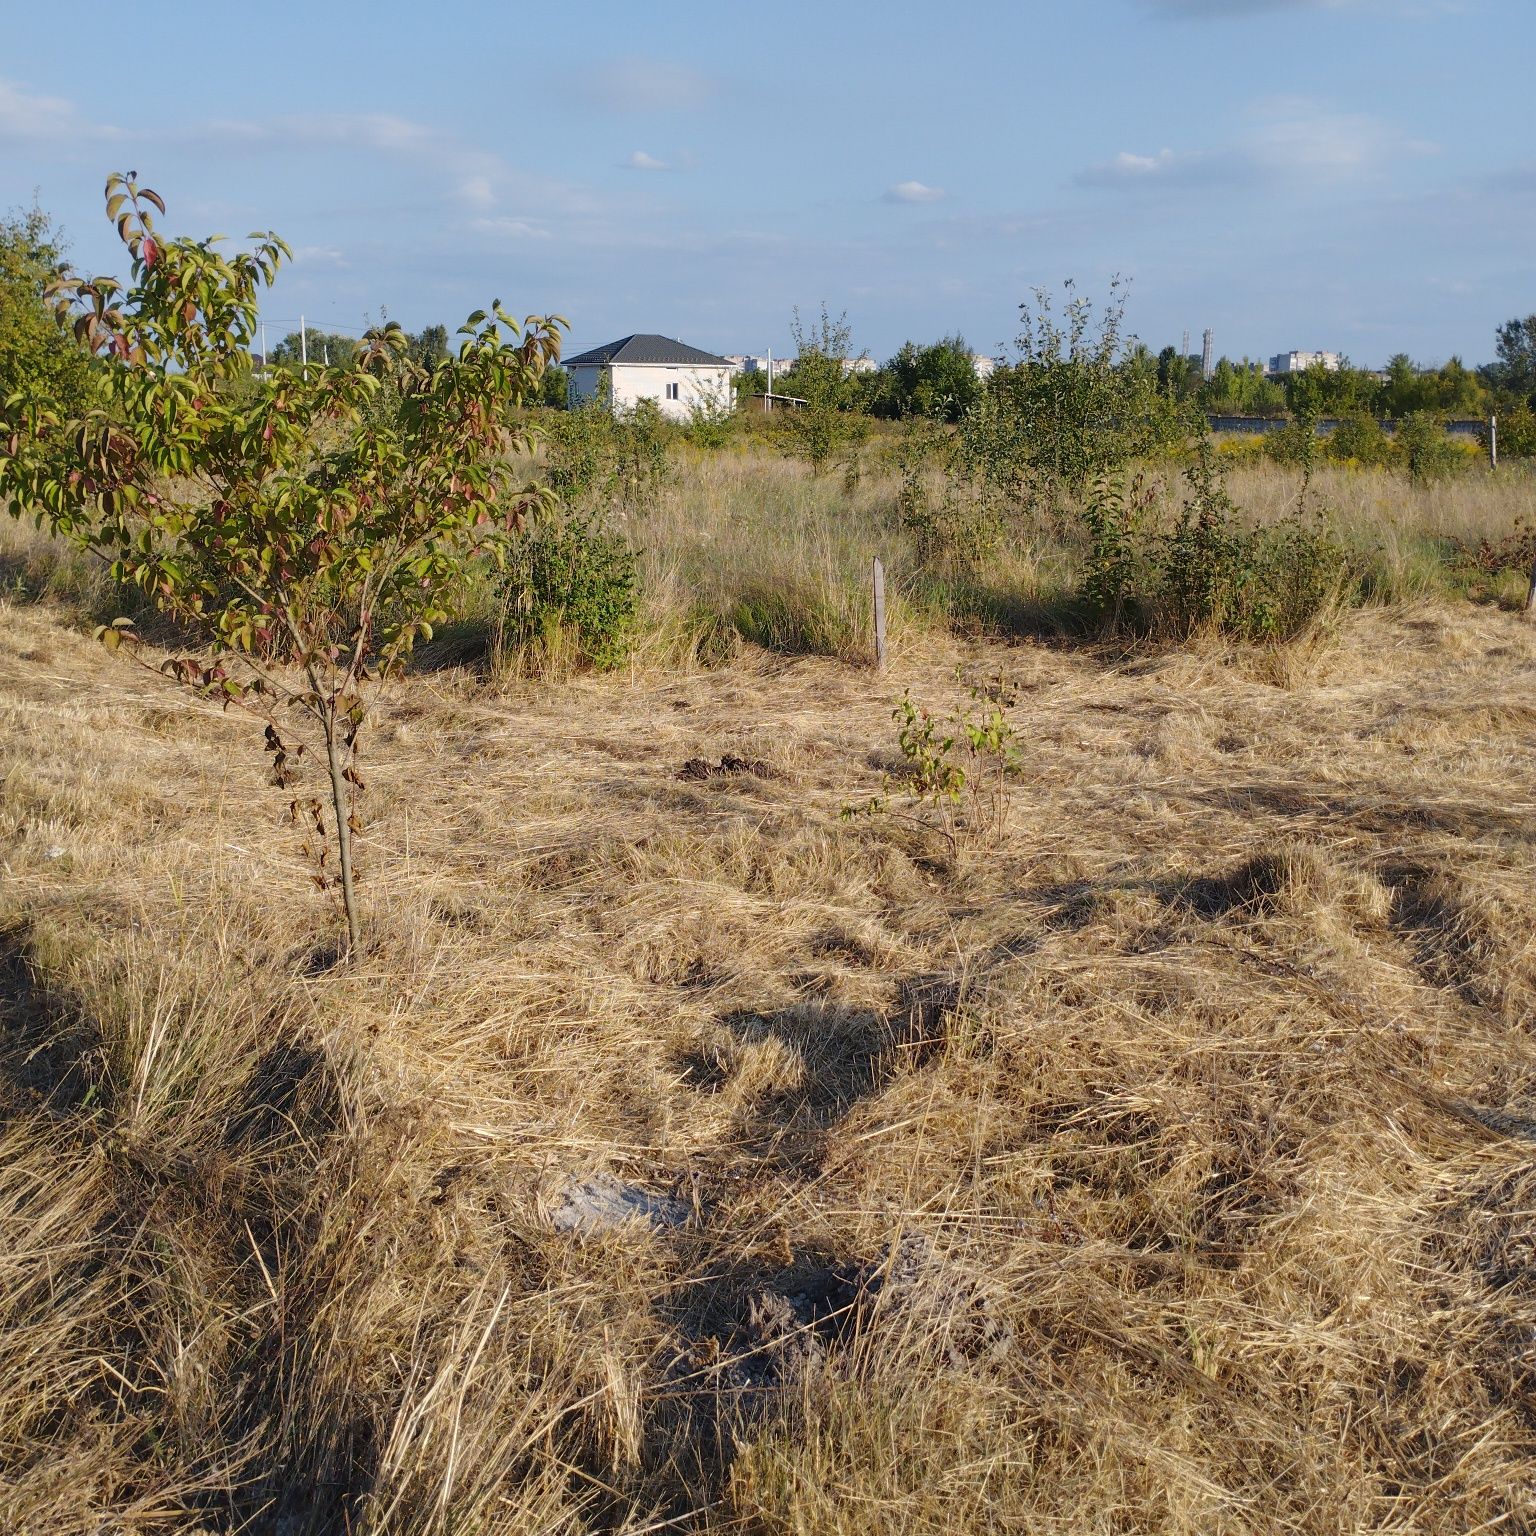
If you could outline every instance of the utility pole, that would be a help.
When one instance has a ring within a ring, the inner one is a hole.
[[[301,350],[301,364],[307,367],[307,335],[304,316],[301,312],[300,320]]]
[[[268,367],[268,353],[265,322],[261,322],[260,328],[262,359],[262,372],[265,373]]]
[[[1497,434],[1497,414],[1490,414],[1488,428],[1488,448],[1490,469],[1497,469],[1498,459]]]
[[[771,413],[771,404],[773,396],[773,361],[771,345],[767,350],[766,357],[767,383],[764,408],[766,413]]]

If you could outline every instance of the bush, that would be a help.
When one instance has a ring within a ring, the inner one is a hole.
[[[1293,420],[1265,434],[1262,447],[1266,457],[1272,462],[1285,467],[1298,468],[1309,471],[1315,467],[1321,454],[1321,449],[1316,430],[1315,418],[1304,417]]]
[[[919,562],[927,568],[979,566],[997,549],[1005,531],[996,498],[973,482],[958,480],[948,471],[955,452],[952,437],[942,426],[919,421],[905,431],[894,459],[902,480],[896,506],[900,524],[912,534]],[[936,495],[932,482],[936,471],[941,477],[942,488]]]
[[[669,446],[673,433],[653,401],[641,401],[630,409],[612,410],[602,399],[586,401],[567,412],[551,413],[545,423],[547,482],[563,503],[578,510],[604,516],[615,513],[648,511],[654,507],[669,473]]]
[[[515,547],[501,582],[502,624],[496,648],[501,661],[516,652],[542,670],[570,660],[602,671],[621,664],[628,656],[640,601],[636,556],[624,539],[602,527],[595,514],[578,512],[532,525]]]
[[[1499,458],[1536,458],[1536,414],[1526,402],[1521,401],[1497,413],[1497,439]],[[1480,435],[1483,450],[1488,448],[1486,425]]]
[[[1105,627],[1148,630],[1183,638],[1205,628],[1250,641],[1285,639],[1298,633],[1333,601],[1347,576],[1344,550],[1324,526],[1298,513],[1269,529],[1246,524],[1221,482],[1214,450],[1207,441],[1186,473],[1187,491],[1169,526],[1158,530],[1150,524],[1151,492],[1142,479],[1100,479],[1085,500],[1082,515],[1086,546],[1080,594],[1088,611]]]
[[[1395,459],[1394,441],[1374,416],[1367,412],[1354,412],[1341,419],[1332,434],[1325,441],[1325,451],[1330,460],[1373,468],[1389,466]]]
[[[1195,409],[1158,390],[1156,372],[1137,348],[1123,354],[1124,285],[1117,281],[1096,320],[1093,305],[1066,285],[1067,300],[1058,319],[1047,290],[1036,290],[1034,304],[1020,305],[1023,328],[1017,340],[1018,362],[994,370],[978,403],[962,418],[959,453],[961,471],[1004,503],[1035,510],[1058,519],[1095,478],[1118,472],[1136,460],[1166,458],[1173,449],[1182,449],[1195,429]]]
[[[852,359],[851,331],[844,314],[833,320],[823,303],[817,324],[804,325],[796,308],[791,330],[798,355],[782,386],[784,393],[801,398],[805,403],[784,417],[784,432],[794,451],[808,462],[816,473],[821,473],[835,461],[844,463],[845,478],[857,479],[855,452],[868,430],[868,419],[859,411],[860,387],[848,366]]]
[[[1407,470],[1410,480],[1417,484],[1430,483],[1448,478],[1467,464],[1467,456],[1448,436],[1438,415],[1432,412],[1422,411],[1410,414],[1400,426],[1396,443],[1399,460]]]

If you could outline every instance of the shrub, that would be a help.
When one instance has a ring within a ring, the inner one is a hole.
[[[913,536],[919,562],[926,567],[979,566],[997,549],[1005,532],[997,500],[975,483],[957,479],[948,472],[954,451],[952,437],[943,427],[921,421],[904,432],[895,460],[901,479],[897,500],[898,520]],[[941,475],[941,488],[936,495],[932,484],[935,471]]]
[[[1088,612],[1105,627],[1152,630],[1181,638],[1207,628],[1245,640],[1285,639],[1298,633],[1333,601],[1347,575],[1344,551],[1320,519],[1307,518],[1300,510],[1272,528],[1255,527],[1244,520],[1219,478],[1217,453],[1206,440],[1185,475],[1187,489],[1169,525],[1160,529],[1151,525],[1152,492],[1142,479],[1101,478],[1085,499],[1082,514],[1085,549],[1080,595]]]
[[[547,667],[567,657],[601,671],[621,664],[628,656],[639,605],[639,586],[635,553],[623,538],[602,527],[595,514],[578,512],[537,522],[528,529],[511,554],[501,584],[502,625],[495,649],[503,663],[514,651]]]
[[[798,357],[784,382],[783,392],[802,398],[804,404],[784,417],[784,430],[793,449],[819,474],[835,460],[844,461],[845,473],[856,479],[856,463],[851,457],[867,432],[868,420],[857,408],[861,396],[858,383],[849,370],[852,354],[851,331],[844,314],[833,320],[823,303],[817,324],[806,326],[796,308],[791,329]]]
[[[715,405],[696,404],[691,408],[689,421],[683,429],[687,441],[701,449],[718,450],[727,446],[736,435],[739,419],[736,411]]]
[[[1155,367],[1144,366],[1139,350],[1122,358],[1124,289],[1118,280],[1096,322],[1093,305],[1066,285],[1068,299],[1058,319],[1047,290],[1036,290],[1034,304],[1020,305],[1023,327],[1017,341],[1019,361],[994,372],[980,400],[962,420],[959,456],[963,472],[1011,502],[1059,516],[1095,477],[1116,472],[1138,459],[1165,456],[1170,449],[1187,441],[1194,424],[1193,409],[1158,391]]]
[[[1392,438],[1372,414],[1361,411],[1344,416],[1325,443],[1325,453],[1334,461],[1375,468],[1390,465],[1396,456]]]
[[[669,451],[672,431],[653,401],[640,401],[633,408],[613,410],[601,397],[548,417],[545,425],[547,480],[552,491],[568,506],[604,516],[618,512],[644,512],[653,509],[670,472]]]
[[[1000,677],[983,686],[970,688],[971,706],[957,711],[944,726],[928,709],[915,706],[908,692],[897,702],[891,717],[898,725],[898,748],[906,764],[899,809],[892,799],[893,781],[887,774],[881,793],[863,805],[844,805],[842,817],[889,814],[934,831],[944,840],[951,863],[957,861],[965,842],[995,843],[1004,831],[1011,801],[1010,777],[1021,768],[1016,732],[1004,713],[1015,697]]]
[[[1150,501],[1146,479],[1139,475],[1129,479],[1101,476],[1084,499],[1082,517],[1089,538],[1081,592],[1093,614],[1114,627],[1128,608],[1136,604],[1146,556],[1141,541],[1143,521]]]
[[[1497,435],[1500,458],[1536,458],[1536,414],[1526,402],[1521,401],[1497,415]],[[1483,436],[1483,445],[1486,451],[1486,427]]]
[[[1190,494],[1180,505],[1170,530],[1159,539],[1151,563],[1155,588],[1151,599],[1162,625],[1184,636],[1207,624],[1220,629],[1239,627],[1244,586],[1251,580],[1255,564],[1254,535],[1234,522],[1235,509],[1218,476],[1213,455],[1207,450],[1186,473]]]
[[[1410,480],[1417,484],[1430,483],[1448,478],[1467,464],[1467,457],[1447,435],[1440,417],[1434,412],[1422,411],[1410,414],[1400,426],[1396,444],[1400,461],[1407,470]]]
[[[1321,454],[1315,420],[1308,417],[1300,417],[1266,433],[1263,440],[1263,451],[1270,461],[1283,466],[1309,471],[1315,467]]]

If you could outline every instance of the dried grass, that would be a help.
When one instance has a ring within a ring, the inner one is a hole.
[[[1531,630],[1497,609],[1363,611],[1277,680],[1270,662],[1208,643],[1151,656],[962,641],[909,629],[886,679],[827,659],[744,652],[727,666],[485,690],[451,669],[402,684],[383,712],[362,855],[373,947],[348,970],[325,967],[335,918],[308,885],[263,776],[255,728],[187,704],[37,606],[0,608],[0,931],[0,1529],[19,1533],[302,1532],[1516,1532],[1536,1509],[1536,973]],[[910,829],[838,811],[874,792],[892,743],[892,695],[947,709],[1001,671],[1024,761],[1007,829],[945,871]],[[604,1172],[685,1202],[690,1223],[576,1236],[547,1221],[564,1180]],[[732,755],[763,769],[680,779],[686,761]]]

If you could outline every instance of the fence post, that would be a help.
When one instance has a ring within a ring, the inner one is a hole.
[[[875,664],[877,672],[883,672],[886,664],[886,615],[884,573],[881,560],[878,556],[873,558],[872,571],[874,644],[875,650]]]
[[[1488,426],[1488,447],[1490,468],[1496,470],[1498,461],[1497,434],[1497,414],[1490,414]]]

